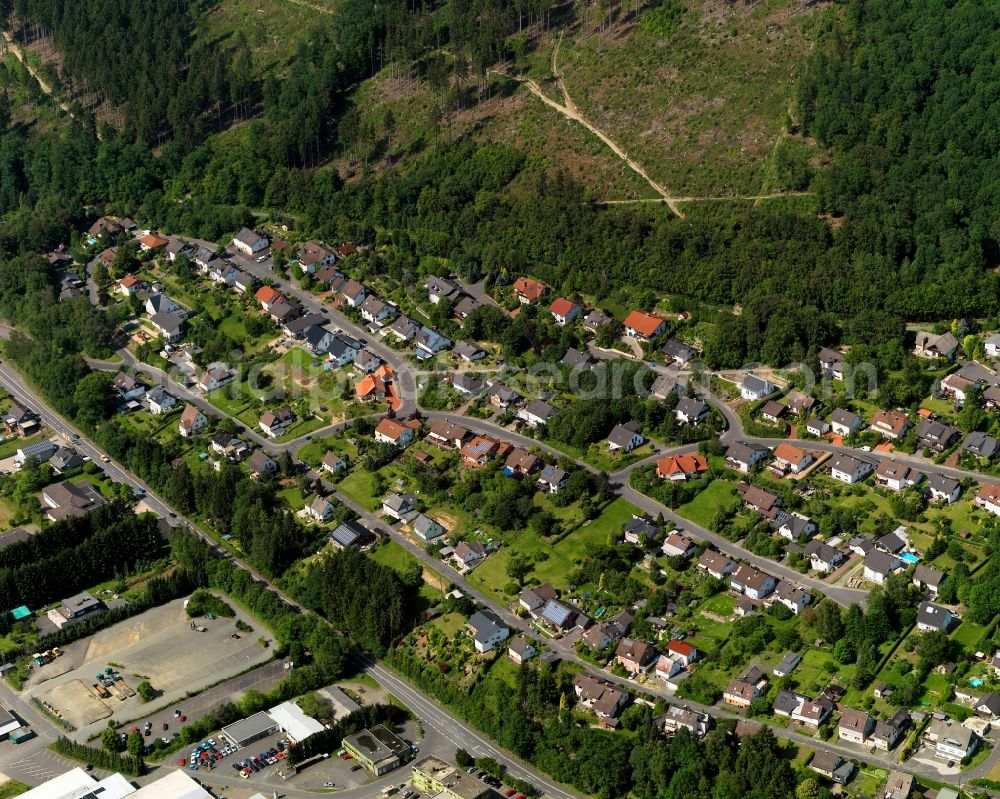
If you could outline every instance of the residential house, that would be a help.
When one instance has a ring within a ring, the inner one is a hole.
[[[383,499],[382,506],[382,514],[398,521],[407,519],[416,509],[416,496],[412,493],[406,493],[404,494],[392,494],[388,495]]]
[[[251,257],[255,256],[267,249],[270,245],[269,239],[264,235],[254,230],[243,227],[233,239],[231,245],[244,256]]]
[[[402,341],[409,341],[414,338],[421,327],[419,323],[410,317],[404,316],[400,316],[389,325],[386,329],[389,334]]]
[[[373,538],[372,533],[357,522],[352,520],[348,520],[339,524],[329,535],[330,540],[335,549],[345,549],[351,546],[360,545],[369,541]]]
[[[611,321],[611,318],[601,310],[596,309],[589,312],[584,319],[583,324],[586,330],[594,331]]]
[[[228,287],[234,285],[236,278],[240,271],[233,265],[227,261],[217,260],[209,268],[208,275],[211,282]]]
[[[769,520],[781,522],[787,514],[781,508],[783,501],[781,497],[763,489],[746,483],[738,483],[737,490],[741,495],[746,506],[756,511]]]
[[[678,340],[675,338],[671,338],[662,346],[660,351],[668,362],[673,363],[683,368],[687,368],[699,355],[699,351],[695,348]]]
[[[98,239],[109,239],[114,238],[121,234],[125,230],[117,220],[110,217],[102,216],[93,223],[88,230],[88,235],[93,238]]]
[[[200,409],[193,405],[187,404],[182,412],[178,427],[181,437],[188,437],[196,435],[202,431],[207,426],[208,420],[206,416]]]
[[[317,495],[314,499],[305,506],[304,510],[306,514],[315,521],[321,523],[327,522],[332,516],[334,509],[333,504],[326,498]]]
[[[353,339],[334,334],[326,343],[327,360],[335,369],[353,363],[357,355],[361,348],[352,346]]]
[[[559,412],[556,408],[540,399],[534,399],[518,411],[517,417],[522,420],[531,427],[538,427],[546,423]]]
[[[138,237],[136,240],[140,246],[140,250],[144,253],[154,252],[164,248],[170,243],[169,240],[151,233]]]
[[[217,389],[235,380],[236,373],[225,366],[217,366],[205,371],[199,379],[196,386],[203,392],[209,392]]]
[[[707,573],[715,579],[720,580],[725,579],[737,565],[734,561],[722,554],[711,550],[707,550],[702,553],[697,563],[697,568]]]
[[[572,369],[579,369],[588,370],[593,368],[598,362],[588,353],[572,347],[569,347],[559,363]]]
[[[745,474],[758,462],[770,455],[770,449],[761,445],[753,444],[737,441],[729,446],[726,455],[727,465]]]
[[[848,545],[851,552],[862,557],[866,556],[875,549],[875,541],[869,537],[858,535],[851,538]]]
[[[418,358],[425,359],[450,348],[452,344],[451,340],[428,327],[423,326],[415,336],[416,354]]]
[[[723,700],[726,704],[745,709],[749,707],[753,700],[763,695],[763,686],[758,683],[752,683],[746,682],[737,678],[730,681],[724,690],[723,695]]]
[[[134,376],[125,372],[118,372],[113,381],[113,386],[115,390],[122,399],[127,401],[141,398],[145,394],[146,388],[145,384],[141,382]]]
[[[459,359],[470,363],[485,358],[487,354],[485,350],[474,344],[464,341],[459,341],[454,346],[452,350],[452,354]]]
[[[1000,515],[1000,484],[996,483],[984,483],[976,493],[974,501],[977,506],[986,510],[995,515]]]
[[[919,631],[926,632],[938,631],[948,632],[955,618],[951,611],[946,608],[927,602],[919,604],[916,623]]]
[[[38,464],[42,464],[47,462],[58,452],[59,446],[51,440],[41,440],[20,447],[16,450],[15,459],[15,464],[22,466],[30,460]]]
[[[887,720],[877,721],[872,736],[872,741],[877,749],[883,751],[889,751],[894,747],[899,739],[912,723],[909,713],[901,707]]]
[[[693,477],[706,473],[708,469],[707,459],[703,455],[696,453],[670,456],[659,459],[656,463],[656,474],[661,480],[684,481]]]
[[[766,421],[773,423],[777,423],[784,416],[788,409],[786,405],[775,400],[770,400],[763,405],[760,412],[762,418]]]
[[[959,761],[973,754],[978,746],[979,738],[974,731],[949,719],[940,719],[932,722],[926,733],[926,738],[935,744],[935,754],[938,758],[953,761]]]
[[[781,473],[799,474],[808,468],[815,460],[812,454],[784,442],[775,447],[774,452],[775,465]]]
[[[468,430],[444,419],[434,419],[430,424],[428,430],[427,441],[443,449],[460,449],[464,441],[470,434]]]
[[[962,450],[967,452],[977,457],[988,460],[994,458],[1000,450],[1000,444],[997,439],[983,432],[975,431],[968,434],[961,446]]]
[[[957,480],[935,473],[930,473],[927,477],[927,487],[931,500],[943,500],[949,504],[956,501],[961,495],[961,485]]]
[[[519,603],[521,607],[533,614],[537,611],[545,606],[548,602],[558,598],[558,592],[549,582],[532,588],[527,588],[523,590],[519,596]]]
[[[83,466],[85,462],[76,450],[71,447],[61,447],[50,457],[48,462],[52,467],[54,472],[61,475]]]
[[[817,438],[825,436],[830,431],[831,427],[829,423],[824,420],[817,417],[814,417],[807,420],[805,427],[807,433]]]
[[[372,402],[386,401],[391,409],[397,409],[400,403],[394,389],[394,373],[390,366],[383,364],[355,384],[355,395],[358,401],[365,403]]]
[[[683,395],[686,389],[682,381],[667,374],[659,373],[650,388],[650,394],[655,398],[664,400],[673,394]]]
[[[510,640],[508,647],[508,656],[511,661],[518,665],[523,665],[523,663],[532,658],[537,652],[535,646],[527,639],[521,636],[518,636]]]
[[[284,302],[284,296],[271,286],[265,285],[259,288],[255,294],[255,298],[261,306],[265,312],[270,312],[272,306],[280,302]]]
[[[307,350],[314,355],[319,356],[329,353],[331,345],[333,344],[335,336],[334,332],[320,325],[313,325],[306,330],[303,337]],[[351,349],[345,345],[343,349]],[[338,364],[339,367],[345,364]],[[342,349],[341,354],[345,354]],[[349,361],[352,356],[348,356]]]
[[[67,480],[44,487],[38,495],[43,514],[51,521],[59,521],[67,518],[81,516],[99,506],[105,504],[105,500],[95,486],[88,482],[72,483]]]
[[[831,416],[830,423],[831,431],[835,434],[846,438],[860,430],[863,425],[862,419],[855,414],[844,409],[839,408],[834,410]]]
[[[454,549],[453,558],[462,568],[466,569],[470,568],[486,557],[487,553],[485,546],[479,541],[475,540],[469,541],[460,541]]]
[[[504,457],[511,447],[506,442],[502,442],[485,435],[476,435],[461,447],[462,464],[470,468],[482,468],[492,457]]]
[[[488,397],[491,405],[499,410],[506,410],[512,406],[520,403],[524,399],[517,391],[505,385],[497,380],[494,379],[487,382],[488,389]]]
[[[466,628],[469,632],[477,652],[482,654],[489,652],[508,638],[510,630],[495,614],[488,610],[478,610],[469,617],[466,623]]]
[[[226,432],[219,432],[212,436],[211,443],[211,447],[214,452],[232,461],[240,461],[248,454],[249,450],[248,444],[238,437]]]
[[[657,526],[649,516],[633,514],[623,527],[624,541],[634,545],[643,544],[648,538],[652,538],[658,531]]]
[[[559,467],[551,464],[547,464],[543,468],[538,480],[539,490],[543,493],[554,494],[565,487],[568,477],[566,471]]]
[[[253,291],[258,283],[257,278],[245,272],[238,270],[233,280],[232,285],[234,289],[238,294],[243,295]]]
[[[686,559],[692,557],[698,549],[692,540],[686,536],[675,530],[668,535],[665,540],[662,549],[664,556],[669,557],[678,557]]]
[[[762,600],[773,592],[776,584],[775,577],[759,570],[751,564],[741,564],[730,576],[731,587],[738,592],[743,594],[754,600]]]
[[[294,318],[290,318],[283,323],[282,328],[286,335],[291,338],[299,340],[303,340],[307,331],[311,328],[315,326],[324,324],[326,320],[322,315],[313,313],[306,313],[305,315]]]
[[[682,728],[689,730],[696,738],[703,738],[707,733],[711,719],[707,714],[699,713],[677,705],[670,705],[663,717],[663,727],[665,735],[672,735]]]
[[[465,321],[471,313],[480,307],[482,307],[482,303],[472,297],[467,295],[463,295],[454,306],[454,315],[461,323]]]
[[[777,584],[774,589],[772,596],[773,600],[779,602],[787,607],[795,616],[800,615],[805,608],[811,601],[811,595],[803,588],[794,584],[788,580],[782,579]]]
[[[257,449],[251,455],[247,463],[249,473],[255,480],[273,473],[277,471],[277,464],[263,449]]]
[[[865,580],[881,585],[893,573],[902,569],[902,562],[894,556],[877,549],[873,549],[866,554],[863,563],[863,575]]]
[[[332,266],[336,260],[336,256],[332,250],[320,243],[308,241],[297,252],[296,259],[302,271],[308,274],[315,274],[318,269],[325,266]]]
[[[797,512],[793,512],[786,515],[776,528],[778,534],[792,542],[798,542],[806,540],[816,533],[817,527],[815,523],[809,518]]]
[[[363,375],[371,374],[381,366],[382,362],[380,357],[366,348],[364,348],[354,354],[353,366],[357,371]]]
[[[822,573],[827,573],[836,569],[845,558],[844,553],[829,544],[816,540],[812,540],[803,547],[803,554],[809,558],[811,568]]]
[[[361,306],[367,295],[366,287],[358,281],[353,279],[348,279],[345,284],[341,287],[340,292],[341,297],[347,305],[353,308],[357,308]]]
[[[127,274],[118,281],[116,291],[123,296],[128,297],[136,295],[144,286],[144,281],[132,274]]]
[[[886,439],[895,441],[903,437],[909,428],[910,424],[909,420],[905,413],[893,410],[887,411],[880,410],[873,414],[869,430],[880,433]]]
[[[276,411],[267,411],[260,417],[259,424],[260,429],[270,438],[276,438],[284,434],[291,425],[294,424],[297,418],[296,414],[290,408],[282,408]]]
[[[384,443],[400,447],[404,447],[412,441],[414,437],[414,425],[408,424],[402,424],[395,420],[385,417],[380,420],[375,429],[374,436],[375,440]],[[419,422],[416,422],[416,426],[419,427]]]
[[[919,564],[915,567],[911,583],[922,590],[927,591],[935,597],[937,596],[938,592],[946,577],[945,573],[932,567],[923,564]]]
[[[530,475],[541,468],[542,462],[538,456],[519,447],[515,447],[506,458],[504,466],[504,472],[509,475],[524,476]]]
[[[182,336],[183,318],[180,314],[173,312],[171,313],[157,313],[150,317],[150,322],[158,331],[161,335],[169,341],[176,341]]]
[[[855,765],[850,761],[846,761],[838,754],[826,751],[816,752],[809,764],[809,768],[835,783],[843,785],[849,782],[855,771]]]
[[[958,341],[952,333],[936,334],[925,332],[917,332],[916,337],[916,344],[914,352],[918,357],[933,358],[944,358],[950,360],[954,357],[959,346]]]
[[[443,299],[448,299],[457,298],[461,293],[459,287],[449,280],[432,275],[427,278],[425,285],[429,301],[433,304],[437,304]]]
[[[974,699],[972,703],[972,707],[976,714],[980,717],[991,722],[996,722],[1000,717],[1000,694],[994,691],[991,691],[981,697]]]
[[[667,656],[676,661],[682,666],[686,668],[696,661],[699,654],[697,648],[693,645],[685,641],[674,638],[669,641],[667,647]]]
[[[940,453],[949,448],[954,441],[959,437],[960,431],[956,428],[933,419],[922,418],[915,431],[918,447],[929,449],[934,452]]]
[[[880,793],[878,794],[877,799],[909,799],[913,787],[914,779],[913,775],[904,772],[896,771],[890,771],[887,780]],[[938,792],[939,799],[947,799]]]
[[[177,404],[178,400],[161,387],[155,387],[146,393],[146,404],[151,414],[156,415],[160,415],[167,412]]]
[[[658,656],[655,647],[645,641],[629,638],[622,638],[617,645],[615,652],[615,661],[629,673],[636,674],[644,672],[651,668]]]
[[[394,317],[398,313],[398,309],[393,305],[384,301],[372,294],[366,297],[360,307],[362,316],[365,320],[381,326]]]
[[[984,348],[987,356],[993,358],[1000,356],[1000,333],[994,333],[986,338],[984,341]]]
[[[559,599],[554,598],[547,601],[536,616],[537,620],[557,631],[566,630],[574,626],[579,615],[573,607]]]
[[[870,460],[859,456],[837,453],[830,460],[830,474],[833,479],[849,484],[854,484],[864,480],[874,469],[874,463]]]
[[[182,311],[181,306],[167,295],[161,292],[158,292],[148,297],[144,305],[146,313],[151,316],[160,313],[173,313]]]
[[[48,611],[46,617],[60,630],[88,619],[104,611],[107,606],[88,592],[84,592],[65,600],[59,606]],[[99,790],[95,787],[93,792],[96,796]]]
[[[433,540],[447,532],[444,526],[436,520],[421,513],[412,519],[411,526],[414,534],[425,541]]]
[[[663,333],[666,329],[666,320],[639,310],[634,310],[628,314],[623,323],[626,335],[644,341],[650,340]]]
[[[818,356],[818,360],[822,376],[838,380],[844,380],[844,354],[836,350],[824,347],[820,349]]]
[[[680,424],[688,424],[697,426],[707,418],[709,413],[709,408],[707,404],[700,400],[688,397],[681,397],[678,401],[674,409],[675,417]]]
[[[449,375],[448,380],[455,391],[467,397],[474,397],[482,393],[486,386],[485,382],[474,374],[467,372],[456,372]]]
[[[876,469],[876,485],[895,491],[901,491],[917,484],[923,479],[924,475],[904,464],[884,458]]]
[[[627,703],[629,697],[628,693],[593,675],[585,672],[576,675],[573,680],[575,694],[580,705],[595,712],[600,719],[606,723],[616,718]]]
[[[786,399],[789,412],[798,416],[805,416],[818,410],[822,404],[813,397],[798,391],[793,391],[788,395]]]
[[[564,325],[579,316],[582,311],[582,307],[566,299],[560,297],[553,301],[549,307],[549,311],[552,316],[558,325]]]
[[[534,304],[538,302],[540,298],[546,294],[548,290],[547,286],[540,281],[522,276],[516,279],[513,285],[513,291],[515,295],[522,304]]]
[[[750,373],[745,376],[740,385],[740,392],[743,399],[750,401],[758,401],[776,391],[778,387],[772,382],[753,373]]]
[[[290,320],[296,318],[301,311],[302,307],[283,298],[272,304],[268,312],[273,322],[283,326]]]
[[[838,723],[838,735],[841,740],[857,744],[864,744],[875,730],[875,720],[866,712],[849,707],[844,709]]]
[[[620,451],[624,453],[628,453],[645,443],[645,439],[641,432],[641,424],[637,421],[633,420],[623,424],[618,424],[612,429],[607,438],[607,449],[612,452]]]

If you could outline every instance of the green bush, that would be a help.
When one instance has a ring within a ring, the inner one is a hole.
[[[685,11],[685,7],[680,0],[664,0],[660,4],[649,9],[644,13],[641,24],[644,31],[653,36],[664,38],[673,32],[680,22]]]
[[[186,608],[187,615],[192,618],[202,616],[208,613],[221,617],[231,618],[235,616],[235,612],[231,606],[221,599],[207,591],[199,588],[192,595],[188,601]]]

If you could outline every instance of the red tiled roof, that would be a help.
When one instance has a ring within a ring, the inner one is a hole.
[[[564,317],[571,312],[576,305],[568,299],[562,298],[558,298],[553,301],[549,308],[551,314]]]
[[[536,300],[542,296],[546,290],[545,283],[523,276],[516,279],[513,287],[515,292],[529,300]]]
[[[632,329],[644,336],[651,337],[659,326],[664,321],[660,318],[637,310],[631,312],[625,320],[623,325],[627,328]]]

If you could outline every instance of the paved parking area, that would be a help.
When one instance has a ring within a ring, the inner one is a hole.
[[[4,765],[4,773],[13,778],[31,785],[35,785],[53,778],[81,765],[77,762],[67,759],[47,749],[43,749],[20,759],[11,759]]]

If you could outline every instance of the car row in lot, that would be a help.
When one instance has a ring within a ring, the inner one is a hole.
[[[467,773],[474,775],[478,779],[490,787],[497,790],[501,789],[502,783],[500,780],[484,771],[477,771],[476,766],[472,766],[467,769]],[[509,788],[502,794],[510,799],[527,799],[523,793],[519,793],[513,788]]]
[[[231,765],[244,779],[248,779],[251,773],[255,773],[286,758],[288,742],[280,739],[273,748],[254,756],[248,757]]]

